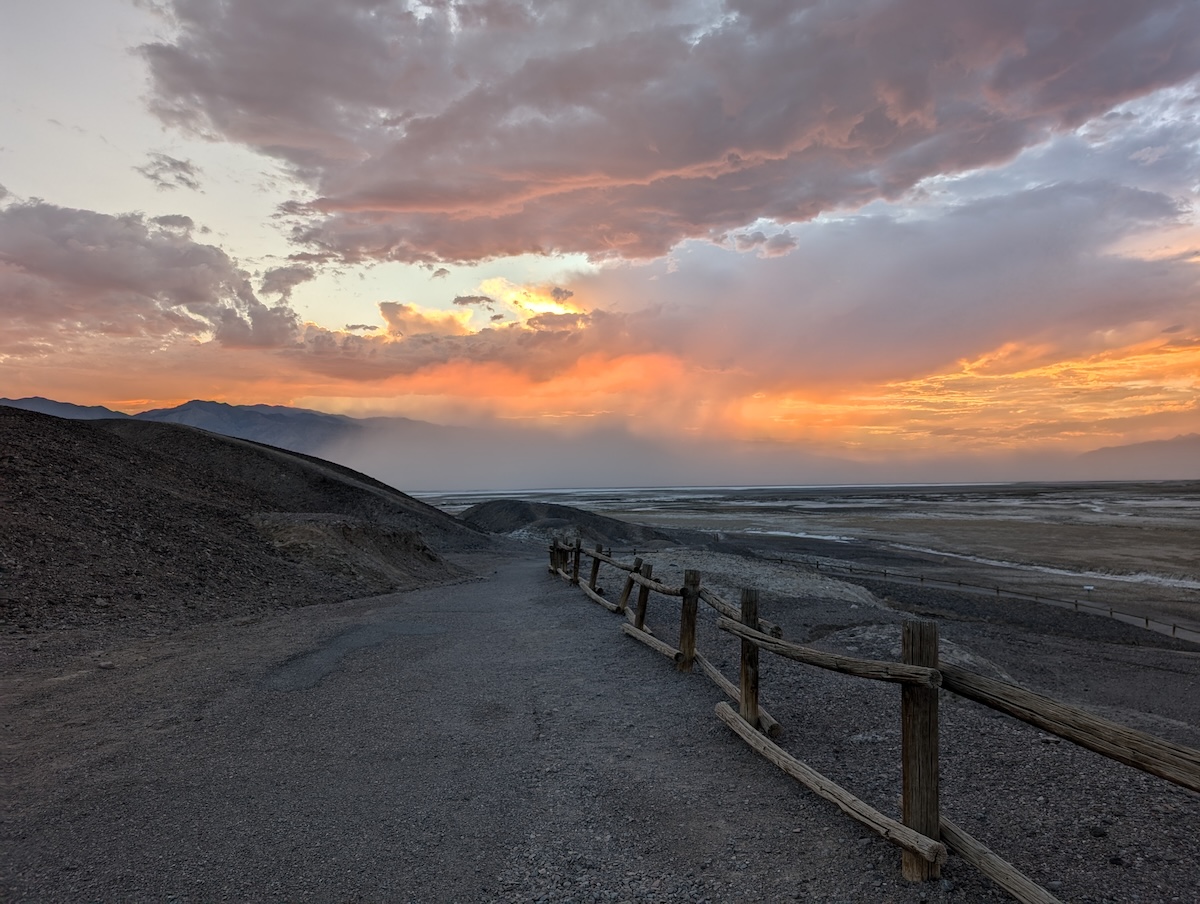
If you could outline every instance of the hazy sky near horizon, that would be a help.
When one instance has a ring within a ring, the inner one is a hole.
[[[136,410],[200,398],[473,423],[781,444],[821,455],[879,460],[1076,451],[1200,431],[1200,4],[1190,0],[904,0],[636,2],[397,2],[376,0],[13,0],[0,31],[0,392]]]

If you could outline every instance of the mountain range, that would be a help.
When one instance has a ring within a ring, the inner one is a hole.
[[[220,402],[193,400],[172,408],[152,409],[131,415],[101,406],[84,406],[37,397],[14,399],[0,398],[0,404],[74,420],[120,419],[183,424],[227,436],[250,440],[308,454],[316,454],[324,447],[354,435],[368,425],[365,420],[299,408],[265,405],[235,406]]]
[[[583,486],[645,486],[747,484],[963,482],[1038,479],[1073,480],[1117,480],[1200,479],[1200,432],[1164,440],[1100,448],[1075,456],[982,460],[956,460],[883,466],[819,456],[779,444],[679,442],[653,442],[616,429],[597,428],[584,434],[565,435],[515,426],[452,427],[401,417],[353,417],[288,406],[238,405],[200,400],[130,415],[101,406],[85,406],[36,397],[0,400],[0,404],[75,420],[122,419],[181,424],[335,461],[411,491]]]

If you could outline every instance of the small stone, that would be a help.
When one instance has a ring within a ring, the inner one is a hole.
[[[1093,826],[1088,830],[1093,837],[1100,838],[1106,837],[1108,833],[1107,830],[1100,826]]]
[[[115,668],[115,664],[111,661],[107,660],[96,662],[97,668],[102,669],[109,670]]]

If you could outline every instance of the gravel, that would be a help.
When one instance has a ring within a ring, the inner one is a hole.
[[[900,878],[898,851],[797,785],[732,735],[711,712],[721,695],[701,674],[681,675],[664,659],[618,633],[619,620],[546,571],[540,549],[503,559],[474,558],[482,581],[272,614],[252,623],[214,622],[155,640],[133,640],[57,669],[26,671],[8,682],[8,773],[14,782],[2,840],[4,900],[344,900],[558,902],[636,901],[999,902],[1008,897],[953,856],[939,881],[911,885]],[[943,694],[943,801],[945,813],[1066,900],[1078,902],[1196,901],[1200,797]],[[762,672],[763,702],[785,726],[784,747],[892,816],[899,808],[898,690],[765,657]],[[886,644],[902,615],[889,609],[815,597],[774,600],[763,610],[795,638],[819,628],[824,645]],[[732,677],[738,649],[704,615],[700,647]],[[648,620],[669,637],[677,614],[656,596]],[[1029,636],[1052,659],[1074,642]],[[1181,658],[1181,652],[1130,647],[1123,652]],[[1194,722],[1176,728],[1182,740],[1199,741]],[[954,644],[974,649],[962,622]],[[1008,659],[986,650],[1004,669],[1021,671]]]
[[[32,665],[131,633],[162,634],[190,625],[230,616],[261,617],[278,609],[420,586],[468,574],[443,560],[440,552],[488,549],[494,541],[441,512],[355,472],[319,460],[178,425],[122,421],[70,421],[0,405],[0,650],[15,668],[33,651]]]

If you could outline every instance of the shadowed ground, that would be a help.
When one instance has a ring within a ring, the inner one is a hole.
[[[16,901],[98,900],[679,901],[1002,901],[1005,896],[953,858],[940,882],[909,886],[899,878],[899,852],[792,783],[731,735],[712,715],[720,694],[700,675],[679,675],[669,662],[617,633],[618,620],[548,573],[539,552],[474,561],[482,581],[279,613],[249,624],[226,621],[102,651],[58,669],[26,672],[7,681],[6,773],[12,782],[2,841],[4,898]],[[1196,839],[1171,830],[1197,815],[1197,798],[1076,748],[1042,743],[1038,732],[961,703],[946,708],[947,809],[1042,881],[1065,883],[1073,901],[1101,901],[1109,884],[1125,895],[1148,887],[1151,855],[1154,883],[1192,895]],[[768,662],[763,669],[764,700],[784,723],[789,747],[887,812],[895,812],[899,758],[894,688]],[[705,622],[701,645],[732,675],[736,647],[724,646]],[[811,600],[803,617],[822,623],[847,614],[845,601]],[[860,621],[899,623],[895,612],[859,608]],[[668,610],[652,608],[651,620],[669,636],[675,625]],[[1029,810],[1039,789],[1055,803]]]

